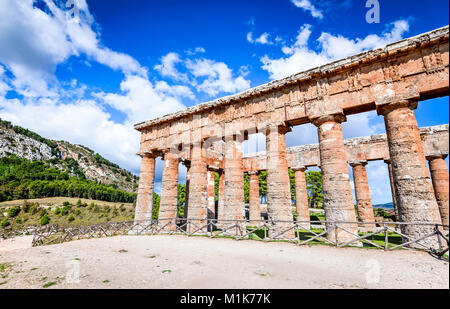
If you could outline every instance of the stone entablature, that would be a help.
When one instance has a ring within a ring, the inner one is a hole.
[[[360,160],[372,161],[381,160],[385,160],[389,158],[389,149],[386,134],[379,134],[370,136],[351,138],[344,140],[347,154],[347,159],[349,163]],[[420,133],[426,158],[435,154],[444,155],[448,155],[449,151],[449,124],[420,128]],[[290,168],[305,166],[305,167],[320,166],[319,144],[311,144],[307,145],[297,146],[287,148],[287,156],[288,164]],[[243,160],[243,171],[257,171],[266,169],[266,152],[256,152],[258,153],[245,154]]]
[[[237,94],[194,106],[185,110],[135,125],[136,129],[142,132],[140,152],[190,144],[199,139],[203,140],[212,136],[219,138],[225,135],[227,130],[244,132],[249,131],[256,132],[263,124],[274,123],[285,123],[289,125],[296,125],[310,122],[315,119],[328,114],[351,114],[374,110],[382,104],[407,98],[422,100],[448,94],[449,84],[449,27],[442,28],[388,45],[383,48],[372,50],[278,80]]]

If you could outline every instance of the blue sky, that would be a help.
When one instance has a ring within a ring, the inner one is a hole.
[[[107,158],[136,173],[139,171],[139,158],[134,155],[138,149],[140,135],[131,127],[134,123],[156,117],[216,98],[234,93],[337,59],[398,40],[448,25],[448,1],[433,1],[432,5],[422,1],[400,0],[394,1],[380,0],[380,23],[366,23],[366,0],[322,1],[309,0],[243,1],[186,1],[164,0],[159,1],[81,0],[0,0],[0,117],[35,131],[48,138],[66,140],[88,146]],[[384,133],[383,119],[373,112],[348,117],[348,122],[343,125],[345,138]],[[449,102],[447,97],[421,103],[416,112],[419,126],[424,126],[448,123]],[[367,166],[374,203],[390,202],[391,198],[386,168],[382,162],[372,162]],[[286,136],[288,146],[318,142],[316,130],[311,124],[297,127]],[[264,147],[261,137],[253,137],[247,144],[248,151],[260,150]],[[156,182],[159,188],[162,164],[158,162]],[[185,171],[181,168],[179,181],[183,181]]]

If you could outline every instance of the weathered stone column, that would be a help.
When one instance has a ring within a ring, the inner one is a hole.
[[[215,172],[208,169],[207,174],[207,218],[210,219],[215,219]]]
[[[174,154],[169,151],[164,153],[164,165],[162,178],[161,193],[160,205],[158,218],[160,226],[165,226],[167,230],[175,230],[175,221],[177,214],[177,205],[178,183],[178,168],[179,160],[176,154]]]
[[[225,175],[224,182],[225,180],[224,197],[224,209],[223,220],[240,220],[244,219],[243,213],[245,205],[244,194],[244,176],[242,166],[242,141],[241,136],[231,135],[233,136],[226,136],[225,143],[224,168]],[[235,224],[235,222],[226,222],[226,224]]]
[[[294,172],[295,182],[295,194],[297,218],[297,222],[303,227],[309,229],[310,227],[310,219],[308,203],[308,199],[306,185],[306,179],[305,175],[306,167],[295,167],[290,169]]]
[[[224,199],[225,183],[224,178],[225,180],[225,175],[223,169],[219,174],[219,178],[218,207],[218,212],[217,217],[219,222],[218,223],[219,226],[222,226],[224,217]]]
[[[399,222],[399,216],[397,202],[397,195],[395,187],[394,179],[393,178],[392,167],[390,159],[385,159],[384,161],[387,165],[388,166],[388,170],[390,182],[391,191],[393,204],[394,208],[395,220],[397,222]]]
[[[431,156],[426,159],[428,159],[431,175],[433,186],[441,217],[442,224],[449,226],[449,174],[447,166],[445,162],[445,157],[448,155],[437,155],[435,156]]]
[[[333,221],[356,222],[356,218],[351,187],[349,179],[346,150],[345,149],[341,123],[347,120],[344,114],[335,114],[320,117],[313,120],[313,124],[318,127],[319,142],[320,160],[321,165],[325,216],[327,223],[328,232],[327,237],[330,241],[342,243],[357,237],[339,228],[336,234]],[[352,233],[358,235],[358,225],[356,224],[338,224]]]
[[[189,194],[189,208],[187,218],[193,223],[199,226],[205,224],[207,205],[207,167],[206,152],[202,146],[202,142],[194,142],[191,151],[191,160]],[[192,224],[191,230],[195,228]]]
[[[154,184],[155,162],[156,155],[152,153],[146,153],[141,155],[142,158],[141,163],[138,190],[135,213],[134,221],[141,221],[149,223],[152,219],[153,200]]]
[[[365,165],[367,165],[367,161],[355,161],[350,163],[351,167],[352,165],[355,189],[355,193],[357,204],[357,210],[360,223],[361,222],[375,222],[373,206],[371,200],[370,192],[366,170]],[[361,227],[367,231],[374,230],[377,226],[374,224],[365,224]]]
[[[184,214],[183,218],[187,218],[187,215],[189,207],[189,199],[190,181],[190,168],[191,166],[189,161],[184,161],[183,164],[185,165],[186,169],[186,179],[185,194],[184,213]]]
[[[399,212],[399,219],[403,222],[414,222],[441,223],[439,211],[424,154],[423,147],[415,115],[413,109],[417,108],[417,101],[409,100],[403,100],[397,102],[377,106],[378,114],[384,115],[388,143],[394,181],[397,194],[397,200]],[[402,225],[402,233],[410,239],[416,239],[433,232],[434,226],[418,225]],[[420,241],[425,245],[435,247],[437,243],[436,237]],[[417,246],[415,243],[410,246]]]
[[[250,171],[249,173],[248,171],[249,179],[249,220],[251,225],[257,225],[261,222],[258,221],[261,220],[260,204],[259,191],[259,185],[258,172],[256,171]]]
[[[286,150],[285,133],[292,131],[288,126],[270,125],[266,128],[267,182],[267,210],[269,222],[273,222],[269,232],[270,236],[280,238],[294,238],[295,234],[293,228],[293,217],[291,209],[291,200],[290,183]],[[285,222],[275,222],[277,221],[287,221]]]

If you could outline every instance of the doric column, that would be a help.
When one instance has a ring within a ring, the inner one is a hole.
[[[439,211],[424,154],[423,147],[415,115],[413,110],[417,107],[417,101],[411,100],[404,100],[377,106],[378,113],[384,116],[388,144],[393,176],[397,195],[397,204],[399,212],[399,219],[403,222],[414,222],[441,223]],[[409,238],[417,239],[434,231],[434,226],[418,225],[402,225],[402,233]],[[421,241],[421,243],[432,246],[436,246],[436,239],[433,237]],[[411,246],[417,246],[415,243]]]
[[[208,169],[207,174],[207,218],[210,219],[215,219],[215,172]]]
[[[375,222],[373,207],[371,200],[370,192],[367,175],[366,169],[367,161],[355,161],[350,163],[351,167],[352,165],[355,190],[355,194],[357,203],[357,210],[360,223],[361,222]],[[361,226],[366,230],[372,230],[377,226],[374,224],[365,224]]]
[[[156,155],[152,153],[146,153],[141,155],[142,158],[141,163],[138,190],[135,213],[135,221],[151,222],[152,218],[153,201],[154,183],[155,165],[155,161]]]
[[[187,216],[188,219],[197,225],[201,225],[205,224],[207,204],[206,194],[207,188],[207,169],[206,152],[202,146],[202,142],[194,142],[191,151],[190,185],[189,186],[189,208]],[[199,220],[192,221],[192,219],[201,219]]]
[[[395,220],[397,223],[399,220],[398,208],[397,203],[397,196],[394,182],[393,177],[392,171],[392,167],[390,159],[386,159],[383,161],[387,164],[388,170],[390,183],[392,198],[394,208]]]
[[[190,181],[190,170],[191,164],[190,166],[190,161],[184,161],[183,164],[185,165],[186,169],[186,175],[185,194],[184,213],[184,214],[183,218],[187,218],[187,215],[189,207],[189,199]]]
[[[447,166],[445,162],[445,157],[448,155],[436,155],[426,158],[428,159],[431,175],[433,186],[441,217],[442,224],[449,226],[449,174]]]
[[[320,160],[321,166],[325,215],[329,231],[326,236],[330,241],[345,242],[355,238],[355,236],[347,232],[340,229],[335,233],[333,221],[356,222],[356,218],[351,187],[349,179],[346,150],[345,149],[341,123],[347,120],[344,114],[335,114],[320,117],[313,120],[313,124],[318,127],[319,142]],[[356,224],[338,224],[352,233],[358,235],[358,225]]]
[[[179,160],[176,154],[171,153],[169,150],[164,153],[164,163],[162,179],[160,204],[159,213],[158,219],[161,226],[167,226],[167,229],[173,230],[175,227],[175,221],[177,214],[177,205],[178,183],[178,168]]]
[[[245,205],[244,194],[244,178],[242,167],[242,141],[240,136],[232,135],[226,137],[225,142],[224,170],[225,174],[224,203],[224,211],[223,220],[239,220],[244,219],[243,213]]]
[[[252,225],[256,225],[260,223],[259,220],[261,220],[260,204],[259,193],[259,185],[258,172],[256,171],[250,171],[249,173],[248,171],[249,179],[249,216],[250,224]]]
[[[290,183],[286,150],[285,134],[291,131],[288,126],[270,125],[266,128],[267,180],[267,211],[269,219],[273,224],[269,232],[271,236],[283,238],[295,238],[293,227],[293,218],[291,208],[291,200]],[[287,221],[285,222],[276,222],[278,221]]]
[[[295,167],[290,169],[294,172],[295,182],[295,196],[296,204],[297,222],[303,227],[309,229],[310,227],[310,219],[308,203],[308,199],[306,187],[306,179],[305,175],[306,167]]]
[[[224,222],[220,222],[224,219],[224,201],[225,181],[225,175],[223,170],[221,170],[219,174],[219,178],[218,207],[218,212],[217,216],[219,225],[220,225]]]

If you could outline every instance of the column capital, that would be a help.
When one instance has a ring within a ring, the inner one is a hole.
[[[302,166],[297,166],[295,167],[291,167],[291,169],[293,172],[300,171],[305,172],[307,168],[308,167]]]
[[[430,161],[434,159],[443,159],[445,160],[447,156],[447,154],[433,153],[435,154],[431,154],[427,156],[426,157],[427,160]]]
[[[385,164],[386,163],[388,165],[392,164],[391,163],[391,162],[390,158],[386,158],[383,160]]]
[[[146,157],[149,158],[156,158],[161,155],[160,154],[156,152],[150,151],[139,151],[141,152],[137,152],[136,155],[140,156],[142,158]]]
[[[247,171],[248,175],[258,175],[259,173],[259,171],[248,171],[248,173]]]
[[[317,126],[318,127],[324,123],[329,122],[341,123],[346,121],[346,117],[344,113],[335,113],[337,114],[333,114],[325,115],[315,118],[310,119],[313,125]]]
[[[365,160],[356,160],[348,162],[350,166],[354,167],[357,166],[364,166],[368,164],[369,163]]]
[[[183,165],[188,169],[191,167],[191,161],[183,159],[180,160]]]
[[[292,131],[291,127],[288,124],[284,123],[275,123],[273,124],[268,124],[265,129],[267,135],[271,129],[276,127],[279,133],[284,134],[285,134]]]
[[[417,97],[412,97],[414,98],[403,99],[395,101],[382,103],[377,103],[376,106],[377,114],[379,115],[383,115],[383,116],[396,109],[406,107],[412,110],[416,109],[417,107],[419,98]]]

